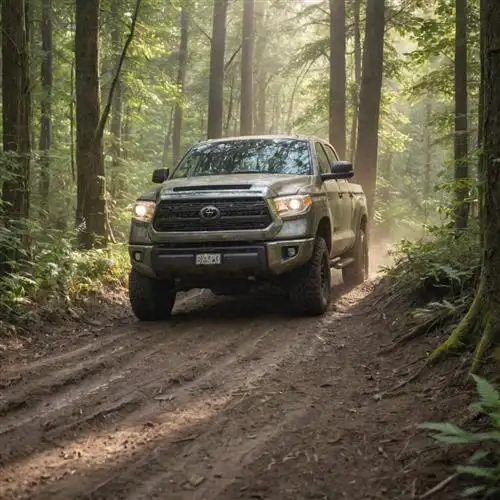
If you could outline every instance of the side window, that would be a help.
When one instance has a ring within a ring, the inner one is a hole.
[[[329,173],[330,171],[330,163],[320,143],[316,142],[315,145],[315,151],[317,160],[319,167],[320,173]]]
[[[338,157],[336,153],[333,148],[329,145],[325,144],[323,144],[323,146],[326,152],[328,159],[330,161],[330,165],[331,164],[335,162],[338,161]]]

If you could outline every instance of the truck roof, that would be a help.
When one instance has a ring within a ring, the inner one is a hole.
[[[281,139],[287,139],[306,140],[308,141],[312,140],[316,140],[324,142],[324,140],[315,138],[310,136],[302,135],[286,135],[277,134],[273,135],[253,135],[241,136],[225,137],[200,141],[200,143],[209,142],[209,143],[224,142],[233,141],[266,139],[270,140]]]

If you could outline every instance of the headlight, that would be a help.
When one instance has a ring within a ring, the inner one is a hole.
[[[295,195],[291,196],[277,197],[272,200],[275,210],[280,217],[287,218],[303,215],[309,211],[312,204],[312,197],[309,195]]]
[[[151,201],[139,201],[134,204],[132,217],[135,220],[146,222],[150,222],[153,217],[156,205],[156,203]]]

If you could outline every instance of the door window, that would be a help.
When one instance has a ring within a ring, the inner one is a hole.
[[[316,142],[315,144],[315,148],[316,156],[319,167],[320,172],[321,174],[326,173],[330,173],[330,163],[326,154],[320,143]]]
[[[330,161],[330,164],[332,164],[337,161],[338,161],[338,157],[333,148],[330,146],[326,144],[322,144],[324,148],[329,161]]]

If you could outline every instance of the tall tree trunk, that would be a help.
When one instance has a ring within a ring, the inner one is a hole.
[[[123,104],[123,95],[122,80],[120,74],[118,77],[112,101],[110,130],[111,134],[111,154],[112,158],[111,171],[111,195],[115,200],[122,191],[122,185],[121,180],[123,175],[121,171],[122,161],[122,126]],[[112,24],[111,37],[113,56],[117,67],[121,56],[121,24],[120,20],[121,6],[121,0],[112,0],[111,4]]]
[[[21,245],[14,243],[9,247],[0,249],[0,273],[10,270],[9,261],[20,259],[29,242],[29,238],[22,225],[29,215],[30,155],[31,151],[30,132],[30,103],[31,99],[29,67],[29,50],[27,28],[26,5],[24,0],[2,0],[2,90],[3,103],[2,112],[3,134],[3,150],[8,159],[2,190],[2,212],[5,227],[10,229],[19,236],[22,230]]]
[[[345,58],[346,46],[345,11],[345,0],[330,0],[330,85],[329,136],[330,142],[335,148],[340,158],[344,158],[346,153],[346,139],[345,135],[346,125],[346,106],[345,102],[346,80],[346,62]]]
[[[431,189],[431,180],[432,158],[432,142],[430,126],[431,118],[431,103],[428,98],[425,103],[425,111],[424,134],[425,159],[424,174],[424,186],[423,190],[424,206],[424,218],[425,224],[427,224],[428,218],[428,208]]]
[[[485,98],[484,94],[485,90],[485,57],[484,59],[485,42],[484,15],[485,11],[484,0],[480,0],[480,52],[481,56],[480,61],[480,82],[478,106],[478,122],[477,145],[479,151],[482,151],[484,144],[484,116]],[[485,181],[483,167],[482,154],[478,160],[477,170],[478,186],[478,213],[480,225],[480,234],[484,235],[484,185]]]
[[[222,133],[223,119],[223,95],[224,73],[224,62],[226,35],[226,20],[228,0],[214,0],[213,22],[211,47],[210,70],[208,111],[207,128],[207,135],[208,139],[217,138],[221,137]]]
[[[467,186],[468,172],[468,162],[467,158],[468,152],[467,83],[467,0],[456,0],[456,23],[455,46],[455,128],[454,145],[455,179],[456,186],[455,193],[456,204],[455,219],[455,226],[457,230],[462,230],[467,226],[468,212],[468,204],[466,201],[469,191]]]
[[[484,223],[482,229],[482,267],[480,280],[475,298],[468,312],[449,338],[434,351],[432,359],[437,359],[449,350],[471,345],[476,346],[472,366],[472,371],[476,370],[480,361],[492,344],[498,344],[500,340],[500,219],[498,211],[500,204],[500,177],[498,173],[498,158],[500,158],[500,52],[498,48],[500,44],[500,3],[496,0],[481,0],[482,24],[484,30],[484,49],[482,55],[484,66],[484,85],[483,142],[482,167],[485,179],[484,188]]]
[[[230,126],[232,115],[233,109],[234,93],[234,89],[236,77],[234,70],[231,75],[230,82],[230,89],[228,105],[226,120],[224,128],[224,134],[227,136],[230,132]]]
[[[188,13],[186,8],[182,8],[180,16],[180,20],[181,36],[179,48],[177,84],[182,96],[184,92],[186,70],[188,51]],[[182,109],[183,103],[177,102],[174,113],[173,140],[173,166],[176,165],[180,157],[182,128],[183,108]]]
[[[252,135],[253,119],[252,113],[253,99],[252,93],[253,89],[253,57],[254,39],[253,28],[254,0],[245,0],[243,8],[242,46],[241,69],[241,84],[240,117],[240,135]]]
[[[358,138],[355,158],[357,171],[356,177],[363,187],[366,195],[370,219],[373,218],[377,172],[378,140],[380,106],[383,70],[383,54],[385,21],[384,0],[367,0],[365,37],[364,44],[359,108]]]
[[[266,106],[267,74],[265,64],[265,58],[267,43],[267,34],[266,11],[264,2],[257,2],[255,5],[255,60],[257,65],[256,72],[256,83],[255,87],[256,93],[255,105],[256,112],[254,118],[254,129],[257,134],[265,134],[266,130]]]
[[[95,246],[106,246],[106,197],[102,134],[98,133],[100,118],[99,55],[99,44],[98,33],[100,0],[76,0],[76,25],[75,48],[76,84],[76,103],[77,149],[76,153],[77,167],[77,224],[79,224],[79,243],[84,248],[89,249]]]
[[[361,37],[360,16],[361,0],[353,0],[353,14],[354,20],[353,25],[354,35],[354,80],[351,91],[352,109],[352,119],[350,135],[350,159],[354,164],[355,158],[356,145],[359,105],[359,92],[361,80],[361,59],[362,55],[361,46]]]
[[[41,77],[43,92],[40,107],[41,116],[40,125],[40,138],[39,142],[40,156],[40,179],[39,188],[41,215],[44,219],[48,214],[48,202],[50,186],[50,151],[52,143],[52,77],[53,55],[52,26],[52,0],[43,0],[42,5],[42,22],[41,29],[43,60],[41,66]]]
[[[162,164],[163,168],[167,168],[171,162],[169,160],[170,150],[172,139],[173,128],[174,116],[174,108],[172,108],[170,112],[168,126],[167,130],[165,134],[163,147]]]

